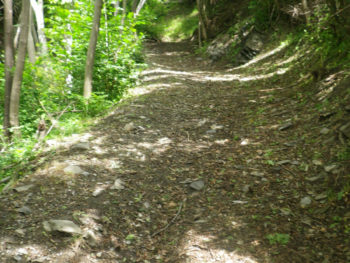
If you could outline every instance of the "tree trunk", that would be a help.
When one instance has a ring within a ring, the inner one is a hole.
[[[99,30],[100,24],[101,13],[103,2],[103,0],[95,0],[94,14],[92,30],[91,31],[90,40],[88,49],[87,56],[85,71],[84,88],[84,96],[85,98],[89,98],[91,97],[92,89],[92,81],[93,67],[96,48]]]
[[[30,2],[27,0],[22,0],[22,12],[20,26],[21,27],[19,39],[19,45],[16,63],[16,67],[13,80],[11,93],[10,100],[10,125],[13,130],[14,137],[20,137],[19,120],[19,110],[20,96],[20,92],[23,76],[23,72],[24,70],[26,53],[28,36],[29,26],[30,6]]]
[[[113,3],[114,5],[115,10],[113,14],[115,17],[117,16],[119,11],[120,2],[121,1],[117,0]]]
[[[29,60],[32,64],[35,64],[36,58],[35,42],[34,41],[32,29],[33,21],[33,13],[31,8],[30,7],[29,22],[28,39],[27,45],[27,49]]]
[[[120,34],[124,33],[123,32],[123,30],[125,23],[126,16],[127,10],[126,10],[127,8],[127,0],[123,0],[122,9],[123,9],[122,14],[121,25]]]
[[[47,53],[47,42],[46,37],[44,31],[45,27],[44,20],[43,1],[44,0],[29,0],[31,1],[31,5],[34,11],[36,19],[37,30],[39,41],[39,42],[41,45],[41,53],[42,55],[46,55]]]
[[[309,9],[307,0],[302,0],[302,3],[304,11],[307,24],[311,23],[310,22],[310,9]]]
[[[4,22],[5,44],[5,86],[4,109],[4,132],[6,137],[10,140],[10,134],[9,130],[10,126],[9,110],[11,94],[12,85],[13,77],[12,70],[14,66],[14,53],[13,30],[13,5],[12,0],[4,0]]]
[[[134,18],[136,18],[139,14],[141,10],[146,2],[146,0],[140,0],[139,4],[138,4],[134,14]]]
[[[133,0],[132,5],[132,12],[135,13],[138,5],[138,0]]]
[[[200,45],[201,47],[201,38],[203,38],[203,40],[207,40],[207,33],[205,25],[205,22],[203,18],[203,13],[202,2],[201,0],[197,0],[198,15],[199,19],[199,24],[198,33]]]

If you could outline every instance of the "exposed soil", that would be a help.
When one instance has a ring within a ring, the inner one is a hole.
[[[85,150],[62,146],[32,174],[24,177],[16,186],[33,185],[29,190],[21,192],[10,191],[0,196],[0,262],[185,262],[250,262],[350,262],[349,236],[343,221],[335,220],[336,216],[346,219],[346,204],[334,206],[322,196],[327,190],[324,168],[330,161],[327,156],[315,156],[315,152],[327,152],[320,143],[318,149],[312,148],[320,137],[317,117],[304,105],[289,96],[291,79],[282,81],[258,76],[251,67],[234,69],[216,68],[196,57],[190,43],[149,43],[145,54],[150,67],[143,73],[142,83],[132,92],[139,95],[118,108],[109,116],[99,122],[90,132],[76,137],[78,141],[89,140],[90,148]],[[42,221],[51,219],[64,219],[74,221],[84,231],[93,231],[95,236],[92,241],[85,237],[43,231]],[[78,165],[86,173],[75,175],[62,171],[70,164]],[[205,187],[200,190],[191,189],[189,183],[201,179]],[[116,178],[124,182],[124,189],[111,189]],[[309,196],[311,203],[302,208],[299,202]],[[22,214],[17,210],[24,206],[31,208],[29,212]],[[291,119],[291,126],[279,129]],[[66,139],[66,145],[75,143]]]

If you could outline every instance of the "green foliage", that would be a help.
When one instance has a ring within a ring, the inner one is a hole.
[[[266,237],[271,245],[279,244],[283,245],[287,245],[288,244],[290,239],[290,235],[289,234],[277,233],[273,233],[275,234],[270,234],[266,236]]]
[[[121,25],[122,16],[113,16],[114,9],[109,1],[105,1],[96,52],[93,76],[93,93],[88,102],[82,97],[86,56],[92,24],[93,12],[93,1],[87,0],[76,0],[71,4],[56,0],[47,0],[45,4],[45,31],[48,41],[48,54],[37,58],[37,62],[33,65],[27,61],[23,78],[20,103],[20,119],[22,139],[9,145],[5,141],[3,134],[0,134],[0,150],[4,149],[4,154],[0,155],[0,178],[13,174],[17,166],[11,167],[18,162],[25,166],[29,159],[34,158],[33,147],[36,143],[35,133],[40,119],[44,119],[48,127],[52,126],[51,119],[56,119],[60,116],[59,122],[48,136],[68,135],[84,127],[90,117],[101,115],[122,98],[126,90],[134,85],[143,62],[141,46],[141,37],[137,36],[136,26],[142,22],[135,20],[132,13],[127,14],[124,25]],[[3,116],[4,90],[0,88],[0,116]],[[4,87],[4,70],[3,63],[0,63],[0,85]],[[0,59],[4,61],[2,53]],[[1,124],[4,121],[0,117]],[[2,169],[9,166],[9,169]]]
[[[140,18],[143,23],[137,26],[138,29],[145,33],[145,37],[159,39],[170,41],[184,40],[190,38],[198,27],[198,12],[193,4],[181,3],[170,3],[166,5],[159,3],[159,0],[151,0],[141,13]]]

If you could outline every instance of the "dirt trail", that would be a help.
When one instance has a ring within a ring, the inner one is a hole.
[[[308,175],[296,168],[308,154],[301,136],[303,132],[295,127],[280,128],[298,109],[294,102],[274,93],[272,83],[250,75],[247,69],[228,70],[214,68],[195,56],[188,43],[147,44],[147,61],[150,66],[143,74],[142,83],[133,92],[137,97],[124,105],[99,123],[88,133],[80,135],[74,139],[85,144],[68,141],[72,146],[59,148],[55,154],[36,171],[19,182],[18,186],[31,186],[29,190],[12,191],[0,197],[0,262],[189,262],[193,263],[206,262],[346,262],[344,234],[329,232],[325,206],[315,201],[302,209],[299,201],[311,194],[312,184],[303,177]],[[83,230],[85,237],[43,231],[42,221],[52,219],[71,220]],[[68,173],[67,167],[76,167]]]

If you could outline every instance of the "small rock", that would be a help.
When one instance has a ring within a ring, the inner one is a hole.
[[[150,203],[146,201],[146,202],[143,203],[143,207],[146,209],[149,209],[151,207]]]
[[[98,240],[95,234],[92,230],[88,230],[84,237],[89,245],[92,247],[96,247],[98,243]]]
[[[203,189],[205,185],[204,181],[202,180],[198,180],[196,181],[195,181],[190,184],[190,188],[195,189],[193,190],[199,191]]]
[[[96,256],[97,258],[101,258],[102,256],[102,252],[98,252],[97,254],[96,252]]]
[[[247,193],[252,192],[252,189],[250,185],[244,185],[242,189],[242,191],[246,194]]]
[[[206,130],[206,134],[214,134],[218,131],[212,129],[207,131]]]
[[[279,127],[279,130],[282,131],[286,130],[292,127],[293,126],[292,122],[287,122],[285,123]]]
[[[250,143],[249,139],[243,139],[240,144],[240,145],[244,146],[249,144]]]
[[[324,176],[322,174],[312,177],[307,177],[304,179],[310,182],[314,182],[319,180],[323,178]]]
[[[322,166],[323,164],[323,162],[319,160],[313,160],[312,163],[317,166]]]
[[[22,207],[17,210],[17,211],[22,214],[25,215],[31,214],[32,212],[32,211],[29,207],[25,206]]]
[[[47,258],[45,257],[42,257],[35,259],[31,262],[36,263],[40,263],[49,262]]]
[[[70,165],[68,166],[64,169],[64,171],[67,175],[68,174],[78,175],[83,174],[86,172],[79,167],[79,166],[74,165]]]
[[[23,192],[27,191],[35,185],[31,184],[29,185],[27,185],[14,188],[14,191],[19,192]]]
[[[113,190],[123,190],[125,188],[124,183],[121,179],[116,179],[112,187],[110,188]]]
[[[94,191],[92,195],[95,197],[96,197],[102,194],[105,189],[104,187],[97,187]]]
[[[278,162],[275,164],[280,165],[289,164],[293,161],[289,160],[283,160]]]
[[[15,232],[16,233],[21,236],[24,236],[26,232],[24,229],[19,229],[15,230]]]
[[[320,200],[326,199],[328,196],[328,194],[326,193],[323,193],[319,194],[315,196],[315,200],[319,201]]]
[[[305,197],[301,199],[300,204],[302,208],[306,208],[311,205],[312,201],[313,200],[309,197]]]
[[[78,143],[72,146],[71,147],[72,150],[89,150],[90,148],[90,144],[87,142],[81,142],[79,143]]]
[[[336,164],[331,164],[333,165],[325,166],[324,168],[326,172],[330,172],[338,167]]]
[[[322,128],[324,129],[321,129],[320,134],[326,135],[327,134],[330,132],[330,129],[326,128]]]
[[[252,173],[251,171],[251,175],[259,177],[263,177],[264,175],[264,173],[262,172],[257,171],[253,171]]]
[[[21,256],[23,255],[15,255],[13,258],[16,262],[21,263],[25,263],[28,261],[23,257]]]
[[[293,141],[295,142],[289,142],[283,144],[288,147],[293,147],[297,145],[297,142]]]
[[[59,231],[57,232],[62,232],[70,234],[82,234],[81,228],[71,221],[67,220],[50,220],[48,221],[44,221],[43,224],[45,231],[50,232]]]
[[[340,126],[340,131],[348,138],[350,138],[350,122],[346,124],[341,127]]]
[[[124,126],[124,130],[128,132],[132,132],[130,131],[136,130],[136,127],[133,122],[131,122],[129,123]]]

